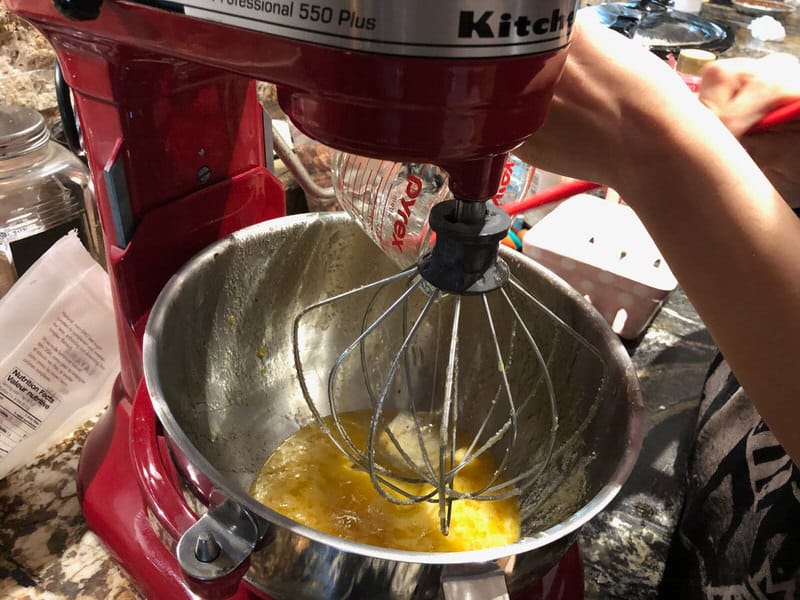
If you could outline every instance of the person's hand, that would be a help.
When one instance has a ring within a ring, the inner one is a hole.
[[[800,122],[796,121],[779,126],[759,134],[745,134],[749,129],[771,111],[792,100],[800,99],[800,62],[793,56],[785,54],[774,54],[760,59],[740,58],[721,60],[710,64],[703,70],[699,96],[700,100],[713,111],[740,141],[790,206],[800,206],[800,154],[797,150],[800,146]]]
[[[739,58],[725,59],[710,63],[703,69],[699,93],[699,100],[713,111],[735,136],[740,137],[771,111],[790,101],[800,98],[800,63],[796,57],[786,54],[773,54],[759,59],[747,58]]]

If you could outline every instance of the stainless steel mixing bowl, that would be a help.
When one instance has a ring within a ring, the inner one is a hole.
[[[512,593],[552,568],[576,537],[580,527],[611,502],[633,467],[642,439],[642,409],[639,385],[627,354],[599,313],[562,281],[521,254],[500,248],[516,279],[595,347],[602,360],[557,326],[553,320],[528,307],[524,311],[551,369],[560,419],[554,454],[541,478],[522,494],[522,538],[514,544],[485,550],[454,553],[419,553],[367,546],[317,532],[272,511],[248,496],[249,485],[271,451],[312,418],[299,387],[293,362],[292,323],[298,310],[320,299],[385,276],[395,268],[342,212],[282,218],[245,229],[212,245],[189,262],[164,288],[150,315],[143,344],[146,383],[181,470],[190,480],[207,482],[197,494],[211,501],[211,510],[183,536],[176,550],[183,569],[193,578],[211,581],[230,572],[252,552],[247,578],[252,585],[278,599],[321,598],[437,598],[441,593],[443,578],[474,570],[502,573]],[[308,372],[326,374],[343,343],[353,340],[360,330],[363,315],[346,307],[334,322],[322,311],[305,342]],[[539,459],[550,428],[547,394],[538,394],[520,417],[521,436],[508,466],[511,474]],[[368,397],[351,397],[352,407],[369,408]],[[466,334],[460,342],[481,351],[480,341]],[[477,403],[461,413],[483,416],[479,393]],[[468,385],[481,386],[479,368]],[[514,381],[519,390],[530,384],[521,376]],[[496,368],[496,358],[486,355],[491,368]]]

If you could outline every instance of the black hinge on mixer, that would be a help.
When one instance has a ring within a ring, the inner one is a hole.
[[[171,2],[166,0],[131,0],[135,3],[142,4],[156,8],[167,10],[172,12],[176,12],[183,13],[184,9],[183,5],[175,2]]]
[[[91,20],[96,19],[99,15],[100,8],[102,4],[102,0],[54,0],[54,5],[61,14],[73,20]]]
[[[94,20],[99,16],[103,0],[54,0],[54,5],[61,14],[70,19],[83,21],[88,20]],[[153,0],[149,1],[141,0],[131,0],[135,3],[141,4],[175,12],[183,12],[183,6],[174,2],[159,0]]]

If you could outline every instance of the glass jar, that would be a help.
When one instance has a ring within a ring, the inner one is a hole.
[[[0,105],[0,297],[57,240],[71,230],[76,229],[83,244],[95,259],[103,265],[102,234],[88,169],[72,152],[50,139],[50,133],[41,114],[33,109]]]

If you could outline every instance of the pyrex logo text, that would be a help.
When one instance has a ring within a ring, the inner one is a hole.
[[[483,38],[508,38],[512,37],[520,38],[558,32],[566,28],[569,32],[574,24],[575,14],[573,10],[567,15],[563,15],[557,7],[550,15],[532,19],[527,14],[515,17],[509,13],[504,13],[495,18],[495,11],[485,11],[479,16],[473,11],[460,11],[458,37],[469,39],[474,37]]]
[[[412,207],[416,204],[416,199],[422,191],[422,183],[421,179],[410,173],[407,178],[408,182],[406,189],[406,197],[401,197],[401,206],[399,210],[393,226],[392,245],[397,246],[402,253],[404,239],[407,233],[407,226],[411,213]]]
[[[509,158],[505,164],[498,191],[493,198],[494,204],[499,206],[511,180],[513,173],[514,161]]]

